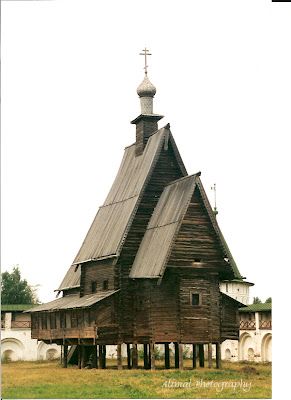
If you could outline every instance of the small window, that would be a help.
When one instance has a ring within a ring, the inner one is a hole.
[[[97,282],[96,281],[92,281],[91,284],[91,291],[92,293],[96,293],[97,289]]]
[[[201,259],[199,258],[195,258],[194,261],[196,263],[200,263],[201,261]]]
[[[190,296],[191,301],[191,305],[194,306],[199,306],[201,304],[200,299],[200,294],[198,293],[191,293],[191,298]]]
[[[108,280],[104,280],[103,283],[103,290],[108,290]]]

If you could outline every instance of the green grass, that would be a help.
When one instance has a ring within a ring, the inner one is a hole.
[[[161,362],[157,362],[157,369],[153,371],[140,369],[119,371],[115,368],[116,360],[108,360],[108,370],[86,369],[79,370],[75,367],[63,368],[56,362],[15,362],[2,365],[2,398],[7,399],[30,398],[82,398],[86,399],[93,398],[271,398],[271,364],[223,363],[221,370],[204,368],[190,369],[191,363],[190,359],[185,361],[185,369],[181,371],[172,369],[168,370],[162,369]],[[244,390],[240,387],[235,388],[221,386],[235,384],[235,382],[248,385],[248,391]]]

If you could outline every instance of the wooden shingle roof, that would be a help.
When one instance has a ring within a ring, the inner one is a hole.
[[[86,262],[119,256],[124,242],[133,220],[146,185],[156,164],[163,147],[167,148],[169,140],[170,141],[180,168],[183,175],[188,175],[172,135],[168,127],[160,129],[150,137],[141,156],[135,156],[135,144],[126,148],[119,170],[109,193],[103,205],[99,209],[79,251],[76,256],[72,265],[69,269],[60,286],[57,290],[59,291],[74,287],[80,286],[80,268],[75,268],[76,265]]]
[[[200,192],[207,212],[210,218],[213,228],[228,259],[234,278],[241,279],[241,276],[222,234],[206,195],[199,177],[200,173],[184,177],[173,182],[166,186],[154,211],[134,261],[130,274],[130,278],[160,278],[163,276],[172,248],[176,236],[178,232],[196,186],[198,186]]]

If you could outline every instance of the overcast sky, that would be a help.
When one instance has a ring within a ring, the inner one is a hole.
[[[129,123],[140,113],[136,88],[143,79],[143,58],[138,54],[146,45],[150,51],[148,76],[157,88],[153,111],[165,115],[159,126],[171,122],[171,129],[189,174],[202,171],[201,180],[213,204],[212,183],[217,183],[218,221],[242,275],[256,284],[251,293],[265,299],[273,294],[276,274],[284,277],[290,266],[286,251],[290,246],[290,230],[288,223],[290,208],[288,164],[290,157],[291,62],[290,51],[291,26],[290,21],[291,3],[272,3],[268,0],[175,1],[99,0],[57,0],[53,1],[2,1],[2,271],[9,270],[18,263],[24,277],[33,285],[39,284],[40,301],[53,300],[54,293],[79,249],[99,206],[103,203],[119,167],[124,147],[135,141],[135,127]]]

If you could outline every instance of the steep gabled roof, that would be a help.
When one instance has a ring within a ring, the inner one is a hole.
[[[198,173],[194,175],[188,176],[177,180],[166,186],[161,196],[148,225],[147,230],[142,241],[130,273],[130,278],[161,278],[164,273],[168,259],[169,259],[173,244],[178,233],[196,186],[198,187],[204,204],[215,232],[226,255],[233,273],[234,278],[241,278],[240,274],[227,245],[226,244],[218,225],[204,190]]]
[[[159,130],[149,138],[144,150],[140,156],[136,156],[135,151],[135,144],[126,148],[118,173],[107,197],[103,205],[99,209],[80,249],[67,273],[58,289],[59,291],[78,286],[80,285],[80,266],[77,270],[74,266],[88,261],[99,260],[112,257],[118,257],[137,210],[145,188],[158,159],[163,147],[167,149],[169,141],[170,142],[183,175],[187,174],[186,170],[172,135],[168,127]]]

